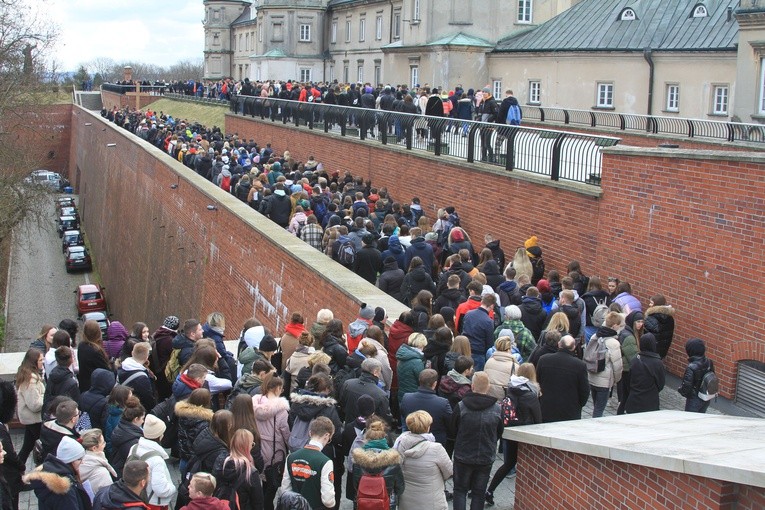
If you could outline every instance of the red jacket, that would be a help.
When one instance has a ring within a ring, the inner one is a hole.
[[[395,390],[398,388],[397,367],[397,361],[396,354],[401,345],[407,343],[410,335],[414,332],[413,328],[397,320],[391,326],[388,338],[388,358],[393,373],[391,385],[391,390]]]

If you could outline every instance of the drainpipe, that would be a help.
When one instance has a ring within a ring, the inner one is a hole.
[[[390,45],[393,41],[392,36],[393,32],[394,12],[394,5],[393,0],[390,0],[390,17],[389,38],[389,43]]]
[[[648,96],[647,101],[647,115],[652,115],[653,94],[654,90],[654,77],[655,69],[654,62],[652,58],[653,54],[652,49],[649,47],[644,49],[643,55],[645,59],[649,66]]]

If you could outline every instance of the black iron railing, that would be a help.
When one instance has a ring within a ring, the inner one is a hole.
[[[105,83],[101,85],[101,90],[114,93],[121,94],[136,92],[137,90],[137,85],[123,85],[117,84]],[[167,89],[167,85],[140,85],[140,92],[152,95],[164,95]]]
[[[679,136],[691,138],[707,138],[732,142],[748,142],[765,143],[765,125],[663,116],[653,116],[592,110],[578,110],[542,107],[524,106],[522,110],[524,120],[532,122],[570,125],[613,129],[626,132],[630,131],[653,134]]]
[[[354,137],[364,140],[373,140],[384,145],[398,145],[407,149],[432,153],[436,156],[454,157],[471,163],[480,161],[509,170],[522,170],[548,176],[553,180],[566,180],[599,185],[602,165],[601,147],[617,145],[619,138],[496,124],[378,110],[247,96],[236,96],[229,102],[231,111],[238,114],[325,132],[344,137]],[[194,101],[194,98],[169,93],[167,97]]]

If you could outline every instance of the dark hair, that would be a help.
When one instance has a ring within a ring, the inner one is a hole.
[[[227,449],[230,447],[230,441],[234,431],[233,425],[234,421],[232,411],[224,410],[217,410],[214,414],[210,424],[210,429],[214,436],[223,441]]]
[[[189,405],[193,405],[208,408],[211,406],[211,395],[210,391],[206,388],[197,388],[192,391],[187,401]]]
[[[432,369],[425,369],[420,372],[418,380],[419,386],[429,388],[439,379],[438,372]]]
[[[263,372],[271,373],[274,369],[273,365],[268,361],[264,359],[258,359],[253,363],[251,373],[256,374]]]
[[[279,377],[272,373],[267,375],[262,384],[261,389],[261,394],[266,395],[270,392],[284,386],[283,380]]]
[[[64,319],[59,322],[58,329],[66,331],[69,335],[73,344],[75,341],[78,330],[78,326],[77,322],[71,319]]]
[[[332,336],[339,340],[341,340],[343,333],[343,325],[341,321],[337,319],[331,319],[327,324],[323,333],[321,337],[321,345],[324,346],[326,339]]]
[[[122,385],[116,385],[112,389],[108,398],[107,402],[121,408],[125,408],[127,400],[132,393],[132,388]]]
[[[261,441],[254,413],[252,398],[248,393],[241,393],[235,397],[231,406],[231,411],[233,418],[233,430],[244,429],[248,430],[253,434],[255,442],[259,445]]]
[[[632,291],[631,286],[628,281],[623,281],[618,284],[616,291],[615,291],[617,295],[620,294],[625,293],[632,294]]]
[[[146,410],[142,405],[137,397],[133,396],[127,399],[122,415],[122,419],[128,421],[132,421],[139,417],[146,415]]]
[[[58,365],[62,366],[67,367],[71,364],[73,357],[71,348],[67,346],[61,346],[55,349],[55,359]]]
[[[135,487],[143,480],[147,480],[149,476],[149,468],[147,462],[140,460],[130,460],[125,463],[122,474],[122,478],[125,484],[129,487]]]
[[[188,337],[189,334],[195,331],[200,324],[199,320],[193,319],[189,319],[184,322],[182,330],[184,335]]]
[[[44,354],[39,350],[31,347],[26,353],[17,371],[15,382],[16,382],[16,388],[21,389],[22,387],[30,382],[33,374],[39,374],[39,371],[37,367],[38,359]]]
[[[333,386],[332,379],[327,374],[321,373],[316,373],[310,377],[306,383],[306,389],[314,393],[323,394],[331,394],[333,391]]]
[[[455,362],[454,367],[455,371],[461,374],[470,368],[474,366],[474,361],[472,357],[461,355],[463,356],[459,356]]]
[[[52,338],[52,347],[55,348],[64,346],[69,347],[71,344],[71,338],[68,332],[59,328]]]

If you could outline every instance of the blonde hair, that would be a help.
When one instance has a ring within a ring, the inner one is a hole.
[[[318,311],[316,321],[321,324],[325,324],[334,319],[334,316],[332,311],[328,309],[322,309]]]
[[[148,360],[151,347],[148,342],[137,342],[133,347],[131,355],[134,359],[138,361],[143,362]]]
[[[489,377],[487,373],[483,371],[479,371],[474,373],[472,380],[472,391],[476,393],[487,394],[490,386],[490,382]]]
[[[531,279],[533,275],[533,268],[525,248],[520,246],[517,250],[511,263],[512,267],[516,270],[516,283],[520,275],[525,274]]]
[[[556,312],[552,317],[548,325],[547,330],[556,330],[562,333],[567,333],[570,327],[570,323],[568,318],[565,313],[561,312]]]
[[[387,433],[387,428],[384,421],[380,419],[376,419],[373,421],[368,422],[365,431],[364,438],[367,440],[373,440],[382,439],[386,437]]]
[[[407,427],[413,434],[425,434],[429,431],[433,421],[432,417],[428,412],[421,410],[410,413],[407,417],[406,422]]]
[[[225,317],[222,312],[213,312],[207,316],[207,321],[210,327],[215,327],[225,329]]]
[[[331,357],[327,354],[322,351],[316,351],[308,356],[307,361],[308,366],[312,367],[318,364],[323,364],[327,365],[331,362]]]
[[[541,389],[538,383],[536,373],[536,369],[532,363],[527,362],[521,364],[516,371],[516,375],[523,377],[526,377],[529,381],[529,383],[535,387],[539,396],[541,396]]]
[[[101,430],[97,428],[93,429],[89,429],[81,433],[81,444],[85,450],[90,450],[91,448],[99,446],[101,438],[104,436]]]
[[[421,333],[413,333],[409,335],[407,344],[412,347],[420,349],[424,348],[427,344],[427,338]]]
[[[471,349],[469,340],[466,336],[462,335],[457,335],[453,340],[450,352],[455,352],[465,356],[471,357]]]
[[[497,351],[504,352],[510,351],[514,342],[512,338],[508,336],[503,336],[498,338],[495,342],[495,347]]]

